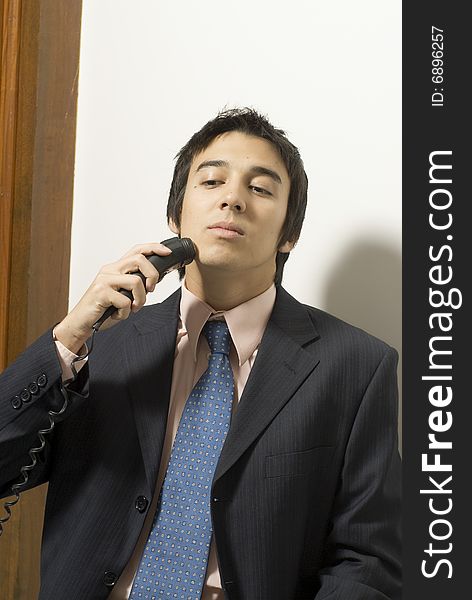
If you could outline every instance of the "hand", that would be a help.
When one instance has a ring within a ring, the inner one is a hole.
[[[167,257],[172,251],[161,243],[151,243],[135,246],[118,261],[102,267],[92,283],[75,307],[71,311],[54,329],[55,337],[71,351],[77,354],[92,333],[92,326],[103,314],[108,307],[114,305],[118,310],[104,322],[101,329],[108,329],[119,321],[128,318],[130,312],[137,312],[145,303],[146,293],[154,290],[160,274],[146,258],[147,255],[155,254]],[[121,288],[130,290],[134,296],[132,301],[118,291]],[[146,290],[139,276],[130,274],[139,270],[146,278]]]

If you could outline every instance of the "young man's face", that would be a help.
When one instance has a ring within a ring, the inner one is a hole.
[[[260,280],[272,281],[275,273],[275,258],[277,251],[289,252],[294,245],[288,242],[277,248],[277,243],[286,214],[290,185],[289,176],[282,160],[273,146],[264,139],[232,131],[215,138],[212,143],[193,160],[190,169],[182,207],[180,233],[172,222],[170,225],[173,231],[193,240],[198,249],[197,266],[193,263],[186,268],[188,276],[193,268],[224,270],[242,276],[247,275]],[[228,231],[227,226],[237,227],[238,231]]]

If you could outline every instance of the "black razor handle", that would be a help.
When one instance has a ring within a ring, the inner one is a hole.
[[[162,256],[154,254],[146,257],[156,269],[159,273],[158,283],[168,273],[174,270],[182,267],[190,263],[194,260],[196,253],[196,249],[194,244],[190,238],[184,238],[175,237],[162,241],[161,243],[171,249],[172,253],[166,256]],[[92,326],[94,330],[98,330],[101,326],[117,309],[114,305],[107,308],[107,309],[99,320]],[[131,291],[122,288],[118,291],[133,301],[133,295]],[[144,286],[146,286],[146,278],[139,270],[131,274],[140,276]]]

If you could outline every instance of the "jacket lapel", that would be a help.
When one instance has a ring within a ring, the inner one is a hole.
[[[273,310],[260,344],[257,356],[238,406],[234,414],[215,473],[213,483],[222,476],[239,458],[289,400],[298,388],[319,363],[318,353],[313,350],[307,351],[303,347],[319,337],[314,325],[305,307],[279,286]]]
[[[179,318],[179,308],[181,292],[180,288],[163,302],[147,310],[137,313],[134,325],[137,331],[130,338],[125,346],[128,375],[127,379],[136,426],[138,432],[150,494],[154,493],[165,435],[167,422],[177,330]]]

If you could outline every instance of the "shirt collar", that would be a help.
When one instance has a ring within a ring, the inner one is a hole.
[[[204,325],[211,316],[223,317],[226,322],[238,356],[240,366],[245,363],[254,352],[260,342],[274,305],[276,294],[276,289],[274,284],[261,294],[227,311],[216,311],[209,305],[196,296],[185,287],[185,277],[181,283],[182,291],[180,305],[180,315],[182,326],[187,332],[194,359],[196,362],[198,340]]]

